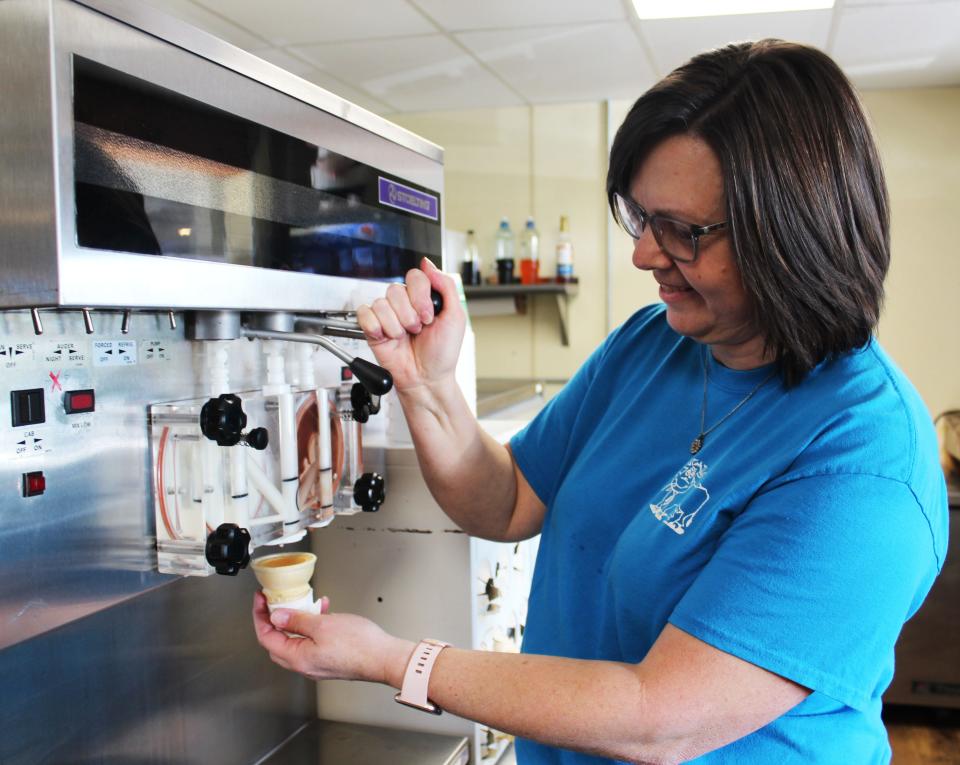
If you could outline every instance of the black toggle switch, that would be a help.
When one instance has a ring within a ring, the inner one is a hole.
[[[44,388],[11,391],[11,403],[12,425],[14,427],[37,424],[45,422]]]

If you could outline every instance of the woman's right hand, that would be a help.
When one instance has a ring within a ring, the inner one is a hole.
[[[465,328],[465,317],[453,279],[440,271],[425,257],[421,269],[413,269],[407,273],[405,284],[393,284],[388,287],[386,297],[377,299],[370,306],[364,305],[357,308],[357,320],[379,364],[385,367],[393,376],[395,389],[401,394],[421,386],[430,387],[453,380]],[[442,296],[444,308],[440,315],[435,315],[430,295],[431,288]]]

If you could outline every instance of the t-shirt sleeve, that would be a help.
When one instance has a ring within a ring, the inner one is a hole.
[[[675,608],[669,620],[675,626],[717,648],[860,710],[887,683],[892,650],[903,623],[919,607],[938,569],[928,522],[910,487],[900,481],[862,474],[829,474],[789,480],[755,497],[722,536],[714,555]]]

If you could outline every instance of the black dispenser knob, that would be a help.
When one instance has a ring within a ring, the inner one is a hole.
[[[370,416],[379,413],[381,408],[380,401],[381,396],[374,396],[360,383],[355,383],[351,388],[350,398],[353,411],[352,413],[354,418],[357,422],[364,423],[368,421]]]
[[[262,427],[253,429],[246,434],[243,439],[246,444],[256,450],[265,450],[269,444],[269,437],[267,429]]]
[[[242,409],[242,404],[240,398],[233,394],[222,394],[217,398],[210,398],[202,408],[200,415],[200,425],[204,436],[222,446],[234,446],[242,440],[242,432],[246,425],[248,419]]]
[[[222,394],[218,397],[209,399],[200,410],[200,427],[204,436],[222,446],[233,446],[239,443],[243,443],[257,450],[263,450],[268,446],[269,436],[266,428],[256,428],[247,433],[242,432],[247,423],[247,418],[242,409],[241,399],[233,394]]]
[[[393,387],[393,379],[390,372],[362,358],[354,358],[349,367],[358,381],[373,395],[380,396],[386,395]]]
[[[250,557],[249,548],[251,537],[247,530],[234,524],[224,523],[208,535],[205,550],[206,561],[214,568],[218,574],[234,576],[249,563]]]
[[[382,476],[376,473],[365,473],[355,482],[353,498],[355,503],[361,507],[364,512],[377,512],[385,500],[385,482]]]

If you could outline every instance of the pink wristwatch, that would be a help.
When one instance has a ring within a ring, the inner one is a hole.
[[[438,715],[442,713],[442,709],[428,699],[428,687],[430,674],[436,660],[441,651],[451,644],[431,639],[424,639],[416,647],[407,665],[400,691],[394,697],[397,702],[420,710]]]

